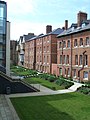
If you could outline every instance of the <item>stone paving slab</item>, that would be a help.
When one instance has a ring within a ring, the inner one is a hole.
[[[12,107],[10,106],[12,105],[11,102],[9,103],[9,99],[8,98],[7,99],[5,95],[0,95],[0,120],[21,120],[18,117],[14,117],[17,116],[17,115],[15,111],[13,111],[14,108],[12,109]],[[9,104],[8,103],[9,103]],[[10,104],[11,104],[11,105]],[[12,109],[12,110],[11,109]]]

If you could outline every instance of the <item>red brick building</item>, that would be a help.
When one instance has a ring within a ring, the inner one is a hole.
[[[90,20],[87,20],[87,14],[79,11],[77,19],[77,24],[72,24],[72,26],[63,32],[59,35],[58,36],[57,45],[58,43],[57,52],[57,64],[56,66],[54,64],[53,67],[52,72],[55,71],[55,68],[57,65],[56,73],[57,76],[62,75],[65,77],[71,77],[75,80],[82,81],[86,81],[90,80]]]
[[[24,62],[24,67],[31,69],[35,69],[36,59],[36,37],[35,37],[31,38],[31,39],[26,41],[25,44],[25,49]]]
[[[18,52],[16,51],[17,41],[13,40],[10,40],[10,64],[13,65],[17,65],[18,63]]]
[[[46,26],[46,35],[42,35],[36,39],[36,70],[38,70],[45,73],[51,73],[52,67],[52,63],[57,63],[57,40],[56,36],[62,32],[63,30],[59,28],[55,30],[52,31],[52,26],[48,26],[50,25]]]

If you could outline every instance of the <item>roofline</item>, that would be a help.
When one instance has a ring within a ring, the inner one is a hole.
[[[57,38],[61,38],[62,37],[71,35],[83,32],[88,31],[90,30],[90,28],[86,29],[83,29],[85,30],[77,31],[72,33],[64,34],[66,35],[57,36]]]

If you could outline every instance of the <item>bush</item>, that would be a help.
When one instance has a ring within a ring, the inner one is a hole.
[[[54,82],[55,80],[55,76],[49,76],[48,79],[50,82]]]
[[[49,75],[47,74],[42,74],[41,73],[40,78],[42,78],[46,80],[48,80]]]
[[[64,82],[64,80],[60,78],[54,82],[56,83],[56,84],[61,86]]]
[[[56,87],[52,87],[52,90],[56,90]]]
[[[90,92],[90,88],[86,86],[82,86],[82,87],[78,89],[78,91],[84,94],[89,94]]]
[[[74,80],[70,77],[69,76],[68,80],[72,81]]]

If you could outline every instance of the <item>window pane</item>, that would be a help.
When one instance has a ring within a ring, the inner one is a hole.
[[[62,68],[60,68],[60,75],[62,75]]]
[[[3,7],[1,7],[0,10],[0,17],[3,17],[4,11]]]
[[[67,47],[70,47],[70,41],[68,39]]]
[[[78,55],[75,55],[75,65],[78,65]]]
[[[86,45],[89,45],[89,37],[86,37]]]
[[[84,71],[84,78],[88,78],[88,72],[86,71]]]
[[[77,39],[75,39],[74,41],[74,45],[76,48],[77,44]]]
[[[80,46],[84,45],[83,44],[83,40],[84,39],[80,38]]]

